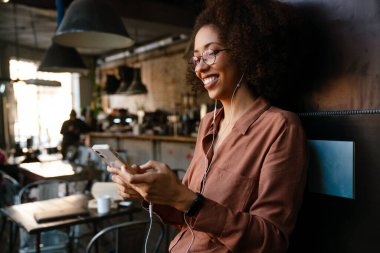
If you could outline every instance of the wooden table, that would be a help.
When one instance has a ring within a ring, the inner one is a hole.
[[[60,228],[66,228],[74,225],[86,223],[92,223],[96,225],[98,222],[118,216],[129,215],[131,219],[133,213],[141,211],[141,208],[132,206],[128,207],[122,207],[115,209],[111,209],[110,213],[102,214],[98,214],[96,209],[88,209],[90,214],[51,222],[37,223],[34,217],[34,213],[38,211],[49,210],[61,210],[65,208],[76,207],[81,206],[87,208],[88,202],[93,197],[86,195],[80,194],[78,195],[71,195],[66,197],[20,204],[0,209],[2,213],[18,226],[24,228],[29,234],[36,234],[36,252],[40,253],[40,233],[44,231],[52,230]],[[13,248],[13,236],[14,232],[11,228],[10,235],[10,245],[9,252],[12,252]]]
[[[85,168],[79,169],[66,161],[60,160],[55,160],[51,161],[39,162],[26,163],[22,163],[18,166],[20,167],[19,172],[23,175],[24,179],[24,184],[30,183],[38,180],[47,179],[59,179],[71,181],[87,180],[98,179],[101,177],[102,171],[95,168]]]
[[[36,162],[26,163],[22,163],[19,165],[21,170],[23,170],[31,173],[37,176],[38,176],[42,179],[52,178],[56,178],[66,176],[70,176],[75,174],[75,171],[73,166],[69,163],[65,161],[59,160],[54,160],[56,161]]]

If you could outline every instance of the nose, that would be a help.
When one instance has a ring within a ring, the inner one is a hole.
[[[209,67],[209,65],[208,65],[202,60],[196,65],[195,70],[195,72],[203,71]]]

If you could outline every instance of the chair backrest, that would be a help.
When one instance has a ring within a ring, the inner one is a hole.
[[[105,228],[96,234],[91,240],[87,246],[86,253],[91,253],[94,246],[105,245],[104,243],[100,244],[102,238],[105,239],[106,237],[113,242],[108,245],[107,243],[107,250],[115,250],[112,252],[119,253],[133,253],[144,252],[145,244],[151,245],[152,241],[150,242],[146,240],[148,233],[150,221],[148,220],[141,220],[139,221],[131,221],[113,225]],[[149,240],[155,240],[153,251],[149,250],[149,252],[157,253],[164,237],[165,231],[164,225],[160,222],[153,221],[153,226],[150,230],[149,236]],[[153,236],[153,232],[157,236]],[[110,248],[108,247],[114,247],[114,249]],[[154,225],[158,223],[158,226]],[[98,251],[102,253],[102,250]]]
[[[69,182],[64,180],[50,179],[45,179],[43,180],[35,181],[23,187],[19,192],[17,199],[18,204],[22,203],[29,202],[36,200],[45,200],[53,198],[61,197],[69,195]]]
[[[0,208],[2,207],[9,206],[15,204],[18,192],[20,191],[21,187],[17,180],[12,177],[6,173],[2,171],[0,171]]]
[[[82,145],[78,147],[78,153],[76,158],[74,161],[74,162],[76,165],[80,165],[84,166],[88,165],[89,161],[91,160],[93,151],[88,147]]]
[[[45,200],[53,198],[61,197],[69,195],[69,182],[64,180],[50,179],[45,179],[30,183],[23,187],[19,192],[17,199],[17,204],[18,204],[40,200]],[[69,238],[67,233],[62,231],[54,230],[49,231],[41,233],[41,252],[45,252],[49,249],[49,252],[65,252],[68,246]],[[36,241],[35,235],[31,235],[27,233],[24,229],[20,228],[19,231],[19,252],[34,252]]]

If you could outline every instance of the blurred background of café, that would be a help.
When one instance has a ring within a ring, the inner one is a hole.
[[[1,182],[5,184],[10,177],[16,180],[11,187],[1,187],[1,207],[32,201],[36,203],[42,200],[76,194],[95,196],[100,191],[107,191],[108,187],[98,183],[110,183],[110,176],[106,170],[106,164],[89,148],[95,144],[107,144],[129,162],[139,164],[151,159],[164,159],[182,176],[191,159],[201,112],[205,114],[210,102],[207,97],[195,95],[185,80],[187,61],[185,57],[193,22],[204,1],[104,1],[68,0],[24,1],[15,0],[0,2],[0,147],[2,151]],[[1,217],[1,239],[5,241],[0,251],[29,252],[67,252],[66,248],[59,248],[52,231],[35,232],[41,227],[33,220],[34,228],[14,220],[12,214],[6,212]],[[140,203],[133,203],[134,209],[123,209],[121,204],[106,215],[113,216],[108,219],[96,213],[96,208],[89,202],[92,211],[85,217],[97,226],[97,230],[81,225],[64,222],[70,229],[70,235],[60,238],[75,252],[84,252],[87,245],[96,232],[111,225],[129,221],[133,215],[136,221],[147,220],[146,211],[141,212]],[[86,131],[79,130],[79,140],[65,147],[63,124],[68,120],[73,109],[76,114],[76,118],[86,124]],[[25,234],[38,235],[41,247],[37,250],[30,241],[25,239]],[[75,41],[80,44],[66,45],[53,40],[59,32],[69,44]],[[163,253],[172,235],[168,234],[159,249]],[[42,187],[45,182],[61,180],[57,189],[50,185]],[[18,193],[28,188],[25,199]],[[7,232],[16,224],[19,229],[15,232]],[[113,194],[113,200],[120,204],[120,199]],[[74,238],[87,232],[87,236]],[[81,33],[70,32],[79,29]],[[39,185],[29,190],[33,184]],[[154,234],[151,244],[155,244]]]
[[[72,1],[12,1],[1,4],[1,35],[2,45],[1,70],[3,102],[3,125],[4,137],[1,141],[3,146],[12,159],[25,151],[46,153],[60,147],[62,137],[60,130],[62,123],[68,119],[70,111],[74,109],[79,117],[95,132],[131,135],[158,136],[195,136],[200,119],[201,107],[205,113],[209,102],[206,97],[196,96],[191,90],[191,86],[186,84],[185,78],[187,62],[184,56],[195,16],[201,8],[202,1],[146,1],[139,3],[116,1],[110,6],[118,11],[113,15],[122,18],[124,31],[132,43],[127,42],[121,45],[91,45],[87,47],[86,40],[78,46],[70,45],[70,54],[62,50],[67,47],[52,41],[66,10]],[[104,14],[95,21],[104,22],[104,26],[113,26],[113,22]],[[90,133],[89,144],[95,143]],[[43,83],[39,80],[56,81]],[[116,149],[126,149],[119,145]],[[99,41],[105,40],[102,36]]]
[[[109,185],[110,177],[103,161],[89,148],[95,144],[107,144],[130,163],[140,164],[152,159],[165,161],[181,179],[192,157],[200,119],[214,107],[206,93],[194,93],[186,81],[187,61],[186,54],[191,49],[189,41],[194,20],[203,5],[204,0],[142,0],[138,1],[102,0],[0,0],[0,7],[0,172],[0,208],[57,197],[76,195],[93,197],[103,190],[116,190]],[[302,10],[309,19],[307,25],[297,32],[308,41],[298,48],[308,56],[305,72],[299,73],[304,82],[301,95],[290,97],[294,103],[293,111],[299,114],[312,147],[316,147],[316,141],[323,141],[319,149],[327,158],[312,159],[311,164],[323,168],[316,173],[312,170],[299,220],[288,252],[377,252],[379,237],[375,224],[379,223],[380,201],[380,170],[377,147],[380,140],[380,2],[376,0],[282,0]],[[93,236],[102,229],[129,221],[147,221],[147,214],[138,203],[122,203],[115,195],[116,204],[106,218],[96,213],[96,205],[86,200],[80,203],[90,208],[85,219],[70,222],[66,220],[59,226],[66,229],[59,240],[66,242],[63,248],[48,248],[57,245],[53,231],[41,231],[42,226],[34,221],[25,224],[11,213],[18,207],[0,213],[0,238],[4,243],[0,245],[0,252],[37,252],[35,240],[44,252],[83,252]],[[77,117],[89,128],[79,134],[79,141],[68,147],[63,160],[62,126],[74,109]],[[168,243],[177,230],[166,225],[166,235],[160,240],[160,225],[155,224],[149,246],[153,249],[157,241],[161,242],[156,252],[167,252]],[[342,167],[345,174],[343,185],[349,185],[348,194],[332,193],[324,183],[343,179],[337,171]],[[115,244],[114,237],[108,236],[98,252],[106,252]],[[43,188],[42,182],[58,181],[58,188]],[[28,196],[22,197],[19,190],[41,183],[38,189],[24,191]],[[334,145],[342,145],[347,152],[329,152]],[[123,209],[123,204],[130,205],[135,209]],[[52,230],[56,231],[55,222],[50,222]],[[27,234],[36,235],[33,242]]]

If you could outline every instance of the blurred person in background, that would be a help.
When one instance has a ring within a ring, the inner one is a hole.
[[[71,110],[69,120],[64,121],[61,128],[60,132],[63,136],[62,142],[61,145],[61,150],[63,157],[64,160],[69,159],[68,154],[70,152],[74,153],[77,149],[81,142],[80,140],[81,134],[91,131],[91,127],[87,125],[84,121],[78,118],[76,113],[75,110]]]

